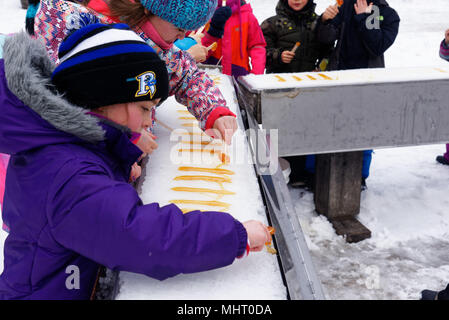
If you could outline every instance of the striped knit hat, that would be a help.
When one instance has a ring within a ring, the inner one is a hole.
[[[187,30],[195,30],[204,25],[210,20],[217,6],[217,0],[140,0],[143,6],[152,13],[182,29]]]
[[[59,92],[64,93],[66,98],[71,102],[87,109],[91,109],[114,104],[138,101],[146,101],[160,98],[164,101],[168,95],[168,76],[166,65],[157,55],[154,50],[124,24],[105,25],[97,23],[86,26],[72,33],[60,44],[58,56],[61,62],[52,75],[52,81]]]

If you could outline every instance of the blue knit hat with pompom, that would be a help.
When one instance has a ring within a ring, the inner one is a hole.
[[[195,30],[204,25],[210,20],[217,6],[217,0],[140,0],[143,6],[152,13],[182,29],[189,30]]]

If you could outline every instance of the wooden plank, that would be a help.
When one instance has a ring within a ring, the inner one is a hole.
[[[315,202],[316,209],[318,213],[325,215],[330,219],[341,219],[347,217],[352,217],[358,214],[360,209],[361,178],[363,158],[363,151],[358,151],[354,152],[339,153],[316,155]]]
[[[361,179],[362,175],[363,151],[357,151],[355,152],[337,153],[317,155],[316,160],[315,192],[314,196],[316,211],[321,214],[325,215],[331,222],[337,234],[345,236],[348,242],[357,242],[365,239],[371,237],[371,232],[354,217],[360,212]]]
[[[344,236],[348,243],[353,243],[361,241],[371,237],[371,231],[367,228],[355,218],[349,218],[341,220],[330,220],[337,234]]]

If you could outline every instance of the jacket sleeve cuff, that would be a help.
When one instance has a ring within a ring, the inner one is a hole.
[[[248,255],[249,253],[249,247],[250,249],[249,241],[246,230],[242,223],[238,222],[240,221],[235,220],[235,223],[239,240],[239,245],[236,257],[241,258]]]
[[[232,116],[236,117],[236,115],[226,107],[216,107],[215,109],[211,111],[206,122],[205,130],[210,129],[212,128],[214,124],[217,119],[223,116]]]
[[[367,18],[369,15],[367,13],[364,13],[360,14],[356,14],[355,17],[356,22],[360,25],[364,22],[365,22]]]

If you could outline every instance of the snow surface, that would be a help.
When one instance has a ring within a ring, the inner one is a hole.
[[[178,175],[196,175],[222,177],[224,175],[187,171],[179,171],[177,167],[184,166],[214,168],[221,164],[217,155],[185,152],[178,154],[179,149],[192,147],[181,142],[194,142],[201,141],[201,136],[190,137],[179,133],[200,132],[198,126],[187,128],[181,125],[191,121],[179,118],[187,116],[177,111],[187,111],[186,107],[177,103],[172,96],[157,111],[157,119],[176,130],[172,133],[160,125],[156,126],[155,131],[159,145],[156,153],[152,154],[143,174],[144,178],[141,189],[140,195],[144,203],[159,202],[160,205],[166,205],[175,199],[215,200],[231,204],[230,209],[223,209],[198,205],[180,205],[178,207],[192,209],[226,211],[240,221],[258,220],[268,224],[257,178],[251,161],[246,138],[241,130],[234,135],[232,146],[228,148],[217,147],[230,157],[230,163],[220,167],[232,171],[236,174],[226,176],[232,179],[232,183],[223,183],[221,188],[234,192],[234,195],[226,195],[221,198],[208,194],[172,191],[172,187],[188,187],[220,189],[218,183],[201,181],[172,181]],[[287,292],[282,280],[277,257],[265,251],[253,253],[225,268],[200,273],[179,275],[161,282],[143,275],[124,272],[120,273],[120,290],[117,299],[253,299],[262,300],[287,299]],[[233,112],[237,113],[238,106],[230,78],[222,74],[217,69],[207,71],[227,100],[227,104]],[[239,128],[244,127],[239,117]],[[201,148],[197,144],[191,148]],[[204,143],[210,139],[204,138]]]
[[[360,219],[372,232],[372,238],[356,244],[347,244],[342,237],[336,235],[328,221],[314,212],[313,195],[309,192],[289,189],[327,298],[332,299],[418,299],[420,291],[425,288],[439,290],[445,287],[449,279],[449,168],[435,163],[435,156],[444,152],[444,145],[425,146],[375,150],[367,190],[362,193]],[[390,5],[396,9],[401,18],[400,31],[395,43],[385,54],[387,67],[448,67],[448,63],[439,58],[438,49],[445,30],[449,28],[447,0],[389,0]],[[0,33],[11,33],[23,28],[25,10],[20,9],[20,0],[0,0]],[[252,277],[252,267],[257,268],[259,259],[263,258],[263,254],[254,254],[242,261],[238,261],[228,268],[212,271],[210,276],[220,282],[223,277],[228,277],[230,268],[246,268],[242,273]],[[274,14],[275,0],[250,0],[253,9],[260,22]],[[316,0],[318,14],[335,1]],[[260,290],[272,290],[255,282],[245,293],[251,294]],[[195,279],[195,274],[181,279],[182,284]],[[144,298],[136,289],[133,298],[140,299]],[[5,239],[6,235],[2,230],[0,234],[0,244]],[[169,282],[165,281],[159,285],[167,284],[166,290],[170,293]],[[189,298],[194,299],[198,294],[193,291]],[[232,295],[226,298],[233,299],[238,292],[233,291]],[[4,262],[0,260],[0,266],[2,271]],[[207,287],[207,292],[214,292]],[[244,298],[252,299],[252,295]]]
[[[247,87],[259,91],[269,89],[305,88],[318,87],[343,86],[366,84],[391,83],[438,80],[449,80],[449,66],[443,67],[409,67],[365,69],[348,70],[324,72],[283,73],[274,74],[256,75],[251,74],[242,78],[242,81],[246,83]]]

